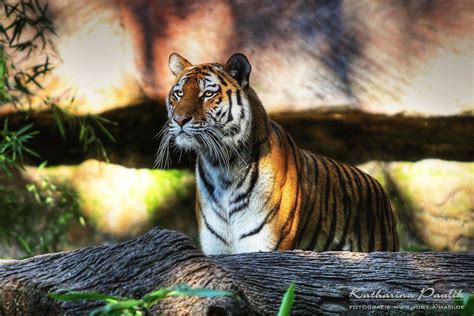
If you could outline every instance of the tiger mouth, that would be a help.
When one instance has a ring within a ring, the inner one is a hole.
[[[182,136],[192,137],[192,135],[188,133],[182,129],[182,130],[177,133],[175,137]]]

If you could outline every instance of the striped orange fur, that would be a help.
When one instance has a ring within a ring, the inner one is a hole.
[[[322,251],[326,250],[377,251],[397,251],[399,247],[395,219],[388,196],[373,177],[356,168],[298,148],[289,134],[269,118],[255,92],[249,85],[251,65],[243,54],[234,54],[225,65],[214,63],[193,65],[175,52],[170,57],[170,68],[177,79],[167,99],[169,123],[165,128],[158,158],[162,162],[171,143],[181,149],[197,151],[198,156],[196,169],[197,187],[196,208],[202,247],[206,254],[238,253],[242,252],[299,249]]]

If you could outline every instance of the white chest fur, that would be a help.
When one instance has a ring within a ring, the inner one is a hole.
[[[272,250],[274,243],[269,225],[264,225],[267,212],[264,208],[265,201],[271,192],[272,176],[260,173],[252,191],[247,195],[251,180],[251,170],[246,177],[237,178],[229,184],[223,185],[219,175],[210,168],[201,168],[197,166],[197,187],[199,191],[201,210],[202,208],[201,219],[200,236],[202,248],[205,254],[229,254]],[[243,182],[238,185],[241,179]]]

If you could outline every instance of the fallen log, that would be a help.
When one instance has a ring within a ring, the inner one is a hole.
[[[319,313],[362,312],[376,305],[385,310],[441,309],[446,313],[454,312],[453,297],[459,293],[474,292],[474,253],[371,253],[329,252],[319,253],[303,251],[256,253],[207,257],[194,247],[186,236],[173,231],[154,229],[145,235],[119,244],[96,246],[75,251],[43,255],[24,260],[0,261],[0,315],[67,314],[82,314],[99,306],[98,302],[64,302],[51,299],[46,293],[65,290],[96,291],[104,293],[137,298],[155,289],[179,283],[186,283],[192,286],[227,290],[234,293],[234,297],[206,298],[167,298],[153,308],[152,313],[179,314],[231,315],[236,314],[275,314],[286,289],[291,282],[296,282],[296,295],[293,313],[308,315]]]

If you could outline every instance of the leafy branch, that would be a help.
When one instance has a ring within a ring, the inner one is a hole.
[[[15,105],[19,105],[25,98],[30,102],[30,97],[34,94],[33,87],[42,89],[41,81],[53,68],[47,55],[41,62],[37,63],[30,57],[32,52],[38,50],[42,52],[48,48],[55,50],[53,42],[48,38],[55,33],[53,24],[48,17],[48,3],[43,4],[38,0],[31,0],[15,1],[1,0],[2,5],[0,11],[0,104],[10,102]],[[16,58],[11,57],[14,51]]]
[[[20,170],[23,169],[23,163],[24,153],[27,153],[35,157],[40,157],[37,153],[27,147],[27,143],[39,132],[35,131],[32,131],[33,124],[26,125],[17,131],[8,131],[8,119],[5,119],[3,128],[0,132],[0,168],[6,173],[11,176],[12,175],[11,170],[16,169]]]
[[[86,152],[90,146],[95,146],[96,150],[96,155],[108,162],[108,157],[105,148],[101,139],[99,133],[103,134],[111,142],[115,143],[116,141],[112,134],[110,132],[107,127],[117,125],[117,123],[104,118],[99,115],[90,114],[83,116],[78,116],[70,112],[67,108],[67,106],[60,106],[51,99],[46,99],[45,104],[49,105],[52,111],[55,123],[62,138],[66,140],[68,134],[73,134],[78,132],[78,141],[83,147],[83,151]],[[74,98],[70,100],[70,104],[74,103]]]
[[[65,301],[76,301],[80,300],[97,301],[103,301],[105,305],[92,311],[89,315],[93,316],[97,315],[102,316],[116,315],[139,316],[148,314],[150,308],[159,301],[168,297],[177,296],[215,297],[233,296],[233,293],[226,291],[201,288],[192,288],[188,285],[184,284],[177,285],[160,289],[145,295],[139,299],[129,298],[117,296],[94,292],[85,292],[71,291],[63,294],[59,293],[49,293],[48,295],[55,299]],[[294,302],[296,285],[293,281],[288,288],[283,298],[279,309],[278,316],[290,316]]]
[[[137,316],[147,314],[150,308],[159,301],[167,297],[180,296],[213,297],[233,296],[233,293],[227,291],[199,288],[192,288],[185,284],[180,284],[160,289],[145,295],[141,299],[127,298],[94,292],[80,292],[72,291],[64,294],[50,293],[49,296],[55,299],[66,301],[88,300],[91,301],[101,301],[107,303],[103,306],[90,312],[90,316],[97,315],[103,316],[108,315],[124,315]]]

